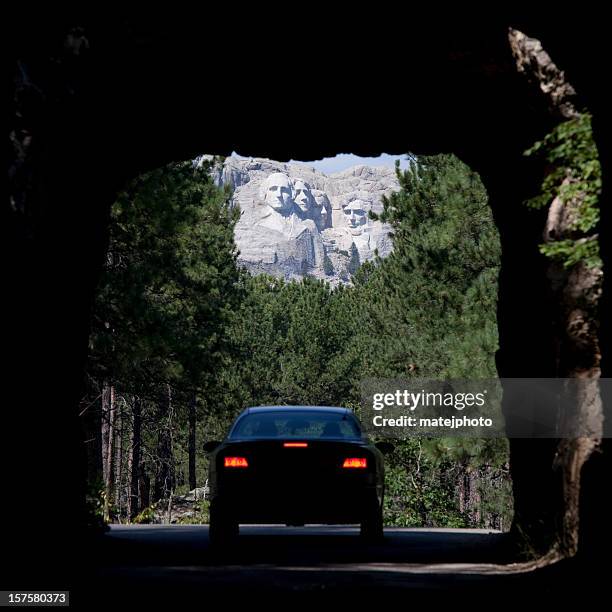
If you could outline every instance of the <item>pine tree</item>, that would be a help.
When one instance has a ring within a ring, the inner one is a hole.
[[[323,267],[324,273],[328,276],[330,276],[334,274],[334,269],[333,264],[327,253],[325,253],[323,263]]]
[[[158,450],[156,493],[165,496],[175,485],[171,428],[183,417],[180,409],[185,394],[192,398],[206,389],[228,348],[227,323],[239,299],[240,275],[236,262],[237,254],[233,239],[233,228],[240,212],[229,205],[230,192],[214,186],[210,176],[210,164],[197,165],[182,161],[148,173],[132,181],[118,197],[112,211],[110,243],[106,265],[102,276],[94,313],[94,331],[91,337],[90,372],[94,378],[103,378],[126,393],[158,405],[155,446]],[[140,471],[133,469],[132,477]]]
[[[359,253],[355,243],[352,243],[350,250],[350,258],[349,262],[347,266],[347,271],[351,276],[355,274],[360,266],[361,263]]]

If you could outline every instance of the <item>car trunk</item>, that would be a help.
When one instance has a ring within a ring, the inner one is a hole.
[[[218,457],[218,465],[220,490],[233,499],[235,506],[244,517],[258,520],[273,517],[280,521],[302,522],[316,520],[323,522],[347,518],[352,506],[359,505],[365,486],[373,484],[374,457],[362,443],[336,440],[276,440],[267,440],[234,442],[225,447]],[[244,457],[249,465],[245,468],[226,468],[223,461],[227,457]],[[367,458],[367,468],[343,468],[343,462],[350,458]]]

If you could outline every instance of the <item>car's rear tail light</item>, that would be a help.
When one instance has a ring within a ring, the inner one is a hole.
[[[244,457],[228,457],[230,456],[224,458],[224,467],[235,468],[244,468],[248,467],[248,460]]]
[[[367,458],[345,458],[342,468],[346,468],[356,469],[362,469],[367,468]]]
[[[308,447],[308,443],[306,442],[284,442],[282,447],[289,448],[306,448]]]

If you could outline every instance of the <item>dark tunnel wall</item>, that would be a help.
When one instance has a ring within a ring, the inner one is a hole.
[[[4,425],[20,450],[8,450],[5,490],[18,491],[26,481],[35,488],[37,502],[23,509],[18,524],[29,525],[23,538],[58,545],[81,523],[82,495],[76,409],[88,335],[89,309],[105,249],[109,208],[115,193],[129,177],[172,160],[191,158],[202,152],[262,156],[280,160],[314,159],[346,151],[357,154],[454,152],[481,174],[488,191],[503,247],[498,314],[501,347],[497,359],[500,377],[556,376],[554,319],[556,305],[546,278],[545,264],[537,250],[545,217],[525,210],[520,203],[537,189],[542,169],[525,159],[521,153],[550,129],[555,121],[539,91],[517,73],[507,40],[508,24],[539,38],[592,111],[606,180],[603,203],[610,201],[610,140],[602,119],[609,102],[597,67],[601,52],[592,24],[567,18],[554,25],[507,18],[488,24],[434,27],[427,22],[412,25],[375,15],[357,27],[382,33],[384,42],[354,44],[353,28],[316,24],[320,45],[279,49],[278,39],[257,31],[229,30],[221,17],[175,20],[21,20],[14,27],[11,43],[13,63],[10,166],[12,205],[2,226],[8,313],[5,317],[9,402]],[[551,469],[555,448],[548,442],[516,440],[510,445],[518,526],[534,536],[559,516],[561,500],[561,475]],[[584,545],[580,554],[596,552],[604,544],[596,526],[605,524],[597,493],[611,473],[608,446],[586,465],[582,499]],[[603,372],[608,372],[609,323],[604,321],[602,331]],[[602,228],[605,262],[609,261],[609,248]],[[296,96],[294,82],[308,83]],[[300,127],[298,139],[291,135],[295,125]],[[29,550],[22,540],[18,550]],[[20,561],[29,564],[26,551]]]

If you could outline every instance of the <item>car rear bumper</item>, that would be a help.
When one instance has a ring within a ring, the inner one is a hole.
[[[313,489],[308,487],[279,490],[234,490],[227,488],[213,496],[211,502],[218,504],[238,522],[247,523],[276,523],[303,524],[307,523],[338,524],[359,523],[374,503],[381,503],[376,486],[350,487],[335,487]]]

